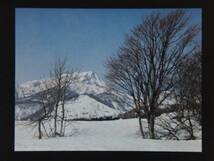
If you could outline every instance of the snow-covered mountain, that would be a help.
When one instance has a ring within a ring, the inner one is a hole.
[[[87,118],[91,117],[97,118],[103,116],[103,117],[111,115],[122,113],[129,110],[132,106],[132,102],[130,96],[110,90],[106,86],[104,81],[99,78],[96,73],[92,72],[78,72],[80,73],[73,73],[78,76],[78,81],[70,85],[68,92],[67,90],[66,105],[64,106],[71,108],[74,115],[78,118],[82,117]],[[35,80],[31,81],[21,84],[17,87],[16,112],[16,119],[30,119],[40,113],[40,108],[38,105],[38,96],[42,93],[45,88],[45,84],[51,81],[51,77],[47,79]],[[71,107],[71,100],[69,100],[75,96],[77,99]],[[88,112],[88,115],[82,114]]]
[[[96,93],[96,94],[104,92],[106,88],[104,81],[98,78],[97,74],[93,72],[89,71],[90,72],[84,72],[74,73],[75,76],[78,76],[78,81],[74,82],[76,83],[71,84],[70,89],[71,90],[75,91],[80,94],[84,94],[86,93],[88,94],[92,93]],[[17,90],[19,98],[20,97],[24,97],[30,96],[39,92],[45,89],[45,84],[49,82],[51,82],[51,78],[46,78],[48,79],[45,79],[29,81],[19,85]]]

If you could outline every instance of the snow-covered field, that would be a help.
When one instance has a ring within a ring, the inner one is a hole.
[[[128,119],[124,120],[120,119],[121,120],[107,121],[74,121],[70,123],[66,130],[66,137],[48,138],[44,138],[38,141],[36,130],[29,126],[25,126],[26,121],[16,121],[15,132],[15,151],[75,151],[79,150],[84,151],[103,151],[101,150],[108,151],[186,151],[201,152],[201,140],[188,141],[164,140],[158,140],[142,139],[139,132],[138,121],[137,119]],[[142,121],[146,128],[145,120]]]

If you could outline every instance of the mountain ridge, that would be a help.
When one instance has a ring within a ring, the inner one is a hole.
[[[131,107],[132,106],[132,102],[130,96],[110,90],[109,90],[104,81],[99,78],[95,72],[89,71],[90,72],[85,72],[73,73],[76,75],[78,74],[79,78],[78,81],[70,85],[66,97],[66,101],[68,101],[74,96],[78,98],[83,95],[88,96],[92,99],[96,101],[96,104],[101,104],[106,107],[108,107],[115,110],[115,111],[119,111],[118,114],[121,113],[128,111]],[[18,95],[16,98],[16,119],[29,118],[27,115],[32,116],[35,111],[35,107],[39,110],[37,99],[38,99],[38,95],[43,92],[44,87],[43,89],[44,84],[51,80],[51,78],[50,78],[45,79],[28,81],[25,83],[19,85],[16,90],[17,90]],[[35,102],[32,104],[29,104],[29,102],[32,103],[33,100]],[[26,113],[27,109],[28,109],[30,113]],[[31,108],[34,110],[29,110]],[[105,111],[104,113],[103,111],[103,117],[104,115]],[[23,106],[28,106],[28,108],[26,107]],[[68,96],[71,95],[70,97]],[[87,107],[90,108],[92,107]]]

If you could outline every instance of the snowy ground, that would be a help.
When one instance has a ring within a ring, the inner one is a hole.
[[[45,138],[41,140],[38,140],[36,130],[28,126],[23,125],[27,122],[21,121],[16,121],[15,132],[15,151],[77,151],[75,150],[89,151],[93,150],[98,151],[102,150],[107,151],[190,151],[201,152],[201,140],[189,141],[163,140],[158,140],[142,139],[139,133],[138,127],[138,123],[137,119],[129,119],[125,120],[103,121],[75,121],[70,124],[67,128],[66,137],[49,138]],[[144,119],[143,124],[146,125],[146,124]]]

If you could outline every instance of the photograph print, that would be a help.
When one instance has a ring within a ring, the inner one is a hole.
[[[23,8],[15,8],[15,140],[14,147],[15,151],[162,151],[185,152],[202,152],[202,103],[201,80],[202,34],[201,30],[202,16],[202,9],[105,9]]]

